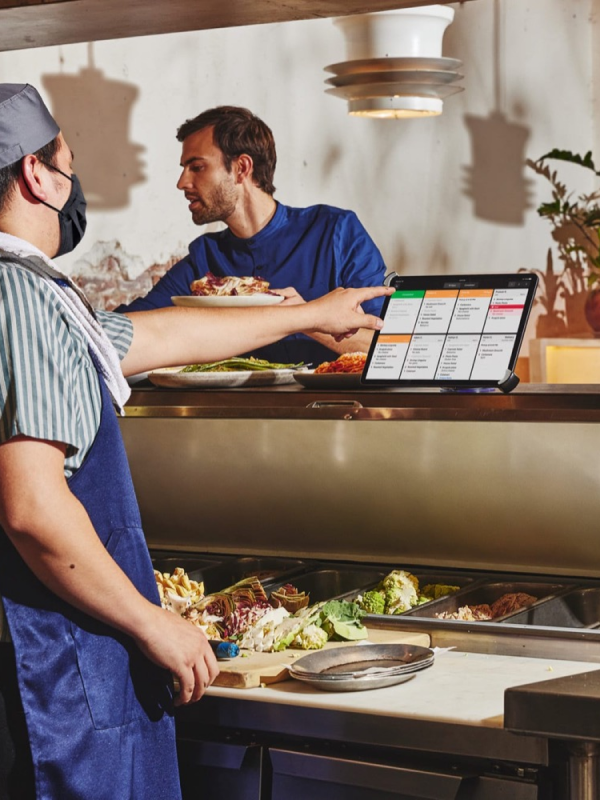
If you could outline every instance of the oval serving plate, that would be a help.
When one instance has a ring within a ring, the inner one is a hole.
[[[359,645],[350,648],[342,647],[325,650],[302,657],[289,668],[289,674],[296,679],[326,691],[358,691],[394,685],[412,679],[415,673],[432,665],[434,660],[434,654],[431,649],[415,645],[389,644],[380,645]]]
[[[243,307],[273,305],[281,303],[284,299],[283,295],[270,294],[266,293],[256,293],[251,295],[231,295],[227,296],[223,295],[197,296],[193,295],[185,296],[172,296],[171,300],[175,306],[196,308],[194,307]]]
[[[292,369],[235,371],[227,372],[195,372],[185,373],[181,372],[182,367],[175,367],[156,370],[148,374],[148,378],[154,385],[168,388],[191,389],[211,389],[248,387],[270,385],[281,385],[293,383],[296,372]]]

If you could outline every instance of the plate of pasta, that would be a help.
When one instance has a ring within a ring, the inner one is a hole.
[[[361,375],[363,371],[366,359],[366,353],[360,352],[344,353],[333,361],[320,364],[316,369],[294,374],[294,379],[306,388],[339,389],[361,387]]]

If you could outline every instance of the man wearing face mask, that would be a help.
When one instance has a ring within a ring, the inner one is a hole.
[[[93,311],[82,292],[58,269],[52,258],[73,249],[85,231],[85,200],[71,166],[73,155],[37,91],[27,84],[0,84],[0,461],[0,594],[5,615],[0,646],[0,800],[88,798],[95,800],[176,800],[180,798],[172,706],[197,701],[219,671],[204,633],[177,615],[162,611],[115,412],[121,411],[130,391],[125,376],[164,366],[227,358],[244,346],[259,347],[298,331],[319,332],[341,339],[361,328],[381,328],[380,319],[361,312],[360,303],[391,293],[385,288],[341,290],[307,304],[243,309],[169,309],[126,314]],[[180,693],[174,698],[172,674],[179,680]]]

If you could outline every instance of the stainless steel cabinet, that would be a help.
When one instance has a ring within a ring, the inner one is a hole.
[[[398,766],[392,763],[380,763],[274,749],[270,749],[269,754],[272,770],[272,790],[270,800],[370,800],[510,800],[543,800],[544,796],[536,780],[500,779],[477,774],[479,770],[425,767]]]

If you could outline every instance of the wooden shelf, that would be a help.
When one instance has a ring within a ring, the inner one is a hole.
[[[220,3],[213,0],[105,0],[0,0],[0,52],[54,45],[168,33],[350,15],[429,4],[431,0],[230,0]]]

